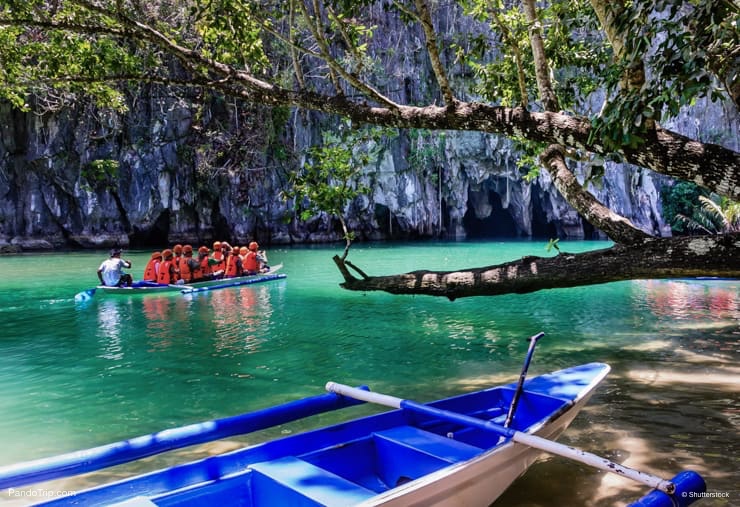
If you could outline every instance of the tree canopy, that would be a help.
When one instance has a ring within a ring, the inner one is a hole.
[[[652,238],[597,200],[576,178],[570,166],[577,161],[609,158],[698,184],[721,197],[740,199],[740,154],[730,147],[694,139],[662,127],[665,120],[692,108],[702,99],[725,100],[737,110],[740,105],[740,41],[737,5],[731,0],[557,0],[548,2],[487,0],[439,2],[432,0],[185,0],[0,0],[0,96],[20,108],[28,108],[29,96],[43,97],[49,107],[66,104],[77,93],[92,95],[104,106],[123,109],[122,90],[136,82],[156,82],[170,87],[207,89],[254,103],[310,109],[347,118],[356,123],[388,127],[478,131],[511,137],[538,159],[566,200],[586,219],[614,240],[608,279],[710,275],[740,276],[740,237],[734,232],[710,238]],[[413,276],[412,292],[452,296],[490,294],[491,283],[513,293],[606,281],[591,271],[572,272],[566,283],[547,268],[561,266],[564,259],[539,259],[524,277],[517,261],[481,282],[485,268],[435,275],[434,290]],[[355,278],[348,272],[346,259],[336,259],[348,289],[391,290],[408,282],[407,276]],[[646,255],[656,257],[641,270],[636,267]]]

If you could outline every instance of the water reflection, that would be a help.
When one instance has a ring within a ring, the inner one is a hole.
[[[122,314],[119,303],[112,299],[105,299],[98,307],[98,320],[99,338],[102,350],[99,357],[114,361],[123,359],[123,351],[121,343],[121,330],[122,322],[125,318]]]
[[[176,341],[183,339],[180,335],[180,325],[187,322],[192,317],[189,313],[189,306],[187,301],[179,295],[173,296],[158,296],[146,297],[142,299],[142,311],[146,321],[148,340],[152,351],[166,350],[176,345]]]
[[[267,339],[271,325],[271,318],[274,311],[271,301],[271,293],[270,288],[265,286],[257,287],[242,286],[237,288],[230,288],[213,292],[209,294],[196,295],[193,299],[193,304],[196,310],[202,317],[210,322],[210,337],[214,353],[227,356],[231,355],[257,352]]]
[[[638,301],[643,302],[654,315],[682,321],[693,320],[704,320],[708,316],[718,319],[729,319],[734,320],[735,326],[740,318],[740,283],[733,281],[705,281],[670,281],[647,280],[632,282],[639,292]]]

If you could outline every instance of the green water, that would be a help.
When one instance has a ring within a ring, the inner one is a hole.
[[[74,294],[96,284],[95,272],[105,252],[0,256],[0,465],[94,446],[175,426],[235,414],[322,392],[326,380],[366,385],[404,397],[429,400],[517,378],[530,334],[545,331],[529,373],[535,374],[583,362],[602,361],[613,365],[612,373],[560,441],[669,477],[688,466],[707,476],[710,491],[729,494],[730,498],[705,500],[701,505],[738,505],[738,436],[740,377],[740,282],[639,281],[489,298],[446,299],[349,292],[339,288],[340,277],[331,259],[340,247],[313,248],[274,248],[269,251],[272,263],[283,263],[284,280],[187,296],[176,295],[119,297],[97,294],[87,304],[75,304]],[[549,256],[542,242],[354,245],[350,258],[370,274],[387,274],[418,269],[453,269],[495,264],[527,255]],[[536,463],[496,505],[621,505],[646,490],[558,458],[547,457]],[[274,430],[263,438],[337,420],[343,415],[336,413]],[[123,252],[134,263],[133,276],[139,279],[149,252]],[[607,243],[565,242],[561,248],[573,252],[604,247]],[[216,446],[180,451],[186,457],[217,452]],[[376,409],[363,407],[349,410],[352,416]],[[173,458],[160,458],[149,465],[155,468]],[[5,494],[0,501],[19,502]]]

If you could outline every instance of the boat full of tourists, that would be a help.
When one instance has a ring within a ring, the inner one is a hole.
[[[209,291],[232,287],[262,283],[286,278],[287,274],[279,273],[284,264],[279,264],[272,267],[267,271],[251,275],[228,277],[222,275],[213,277],[207,280],[188,283],[163,284],[147,281],[135,281],[129,286],[110,286],[102,285],[76,293],[74,300],[80,303],[88,301],[97,293],[109,295],[121,295],[125,296],[140,295],[162,294],[166,293],[187,294]]]
[[[279,264],[271,267],[269,271],[256,274],[231,277],[227,277],[222,275],[206,280],[195,282],[176,284],[160,284],[155,282],[141,281],[136,281],[130,286],[112,286],[99,285],[95,289],[107,294],[132,295],[133,294],[151,294],[171,292],[188,294],[186,293],[198,292],[202,289],[210,289],[232,287],[257,283],[286,278],[286,274],[278,273],[282,268],[284,264]]]

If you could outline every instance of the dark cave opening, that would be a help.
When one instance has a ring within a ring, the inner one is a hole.
[[[131,248],[136,248],[157,247],[166,244],[170,228],[170,209],[165,209],[159,215],[150,228],[142,229],[134,226],[133,231],[129,236],[129,243]]]
[[[549,221],[543,207],[540,192],[534,189],[532,193],[532,238],[545,238],[549,239],[558,237],[558,231],[556,226],[553,222]]]
[[[488,191],[488,203],[492,206],[492,210],[489,216],[484,218],[477,218],[475,211],[470,204],[473,200],[469,200],[468,208],[463,218],[463,225],[468,239],[475,239],[501,237],[517,237],[521,235],[515,221],[508,210],[503,208],[499,194],[493,191]]]

